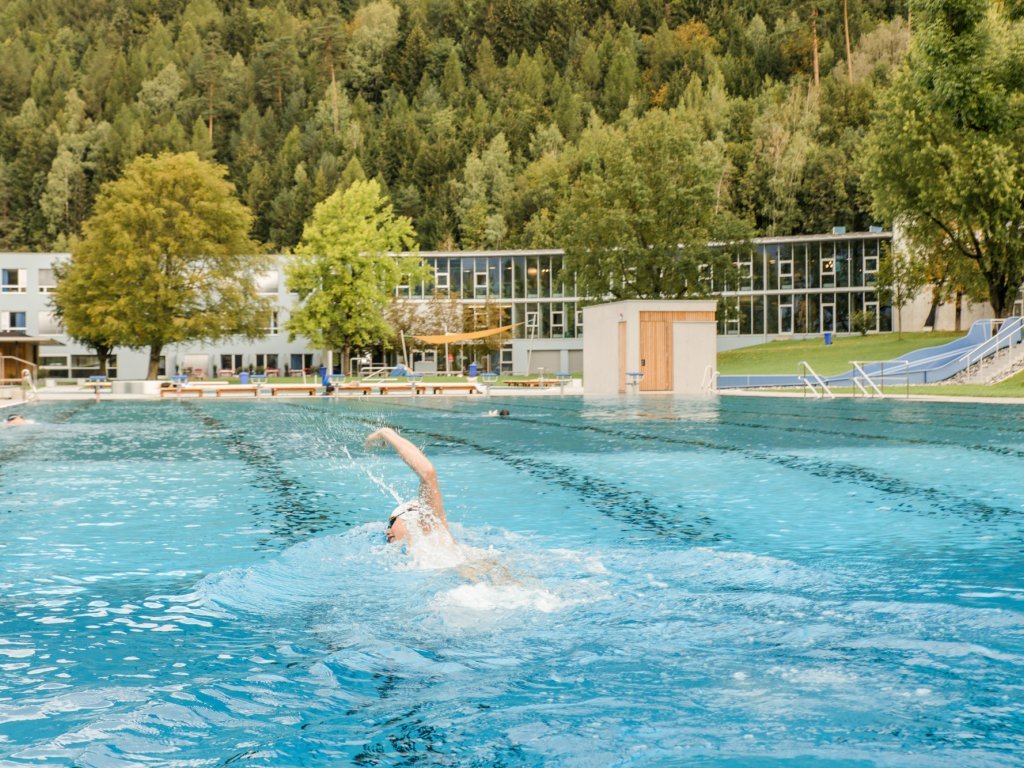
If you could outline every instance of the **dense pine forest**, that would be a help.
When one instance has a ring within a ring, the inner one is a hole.
[[[715,202],[757,235],[828,231],[835,224],[860,229],[872,222],[858,151],[881,93],[909,44],[906,0],[446,0],[90,0],[4,0],[0,19],[0,248],[10,250],[64,249],[90,214],[98,189],[140,154],[193,150],[226,166],[241,198],[255,214],[254,238],[279,251],[296,245],[315,204],[355,178],[376,178],[401,214],[411,216],[422,248],[547,247],[559,244],[553,224],[581,161],[581,138],[622,130],[656,111],[686,117],[724,157]]]

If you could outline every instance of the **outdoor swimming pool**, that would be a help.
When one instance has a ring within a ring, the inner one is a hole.
[[[7,766],[720,766],[1020,766],[1024,744],[1024,415],[1014,407],[856,401],[519,398],[423,398],[339,401],[47,403],[23,410],[37,425],[0,431],[0,764]],[[387,422],[423,447],[438,469],[455,535],[515,573],[513,580],[468,582],[454,570],[415,567],[381,535],[394,498],[414,496],[416,479],[392,452],[363,452],[363,436]],[[481,417],[496,406],[512,409],[510,420]]]

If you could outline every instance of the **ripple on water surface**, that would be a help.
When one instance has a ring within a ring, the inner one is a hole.
[[[475,405],[454,405],[442,415],[406,405],[391,414],[369,408],[194,405],[135,410],[149,419],[147,433],[126,438],[119,411],[79,411],[37,437],[39,451],[21,451],[0,470],[9,535],[0,545],[0,763],[15,765],[497,765],[516,766],[807,765],[1008,766],[1017,764],[1023,735],[1024,588],[1019,573],[1019,522],[1007,511],[1022,495],[1019,480],[986,497],[972,477],[980,450],[969,452],[962,471],[934,443],[957,425],[923,432],[886,459],[883,445],[842,446],[810,454],[772,434],[751,439],[748,411],[654,404],[641,412],[561,401],[516,409],[523,423],[484,429]],[[431,568],[382,543],[382,516],[391,502],[369,475],[396,479],[400,498],[415,491],[392,456],[360,454],[358,439],[383,418],[405,424],[408,435],[424,434],[447,487],[456,536],[468,547],[458,562]],[[774,421],[794,430],[811,416],[787,402]],[[892,434],[904,436],[918,416],[904,414]],[[602,450],[572,447],[593,431]],[[807,427],[832,430],[835,423],[821,417]],[[26,477],[45,478],[18,493]]]

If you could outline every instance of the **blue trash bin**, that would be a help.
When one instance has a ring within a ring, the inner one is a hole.
[[[470,363],[469,368],[469,377],[477,377],[477,363]]]
[[[239,373],[240,384],[249,384],[249,373],[244,371]]]
[[[832,345],[832,332],[826,331],[824,334],[824,345]]]

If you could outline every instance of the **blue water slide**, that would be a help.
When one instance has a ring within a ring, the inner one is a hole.
[[[928,384],[946,380],[997,351],[1024,341],[1024,318],[1012,317],[1002,321],[988,319],[975,321],[965,336],[942,345],[917,349],[892,360],[865,363],[844,373],[831,376],[821,377],[828,386],[851,387],[857,381],[867,383],[865,377],[877,384]],[[743,388],[772,388],[804,386],[804,376],[794,375],[719,375],[718,389]]]

